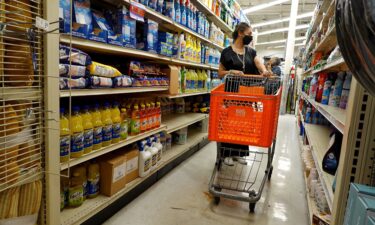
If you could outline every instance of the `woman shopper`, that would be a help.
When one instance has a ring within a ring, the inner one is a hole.
[[[258,75],[269,77],[271,74],[266,68],[261,61],[261,59],[257,56],[256,51],[249,46],[253,39],[252,33],[252,29],[249,24],[241,21],[236,27],[232,35],[233,39],[233,44],[222,51],[220,60],[219,71],[219,76],[222,78],[228,74],[241,76],[245,74]],[[235,165],[234,164],[233,160],[235,160],[242,164],[246,164],[246,161],[243,157],[248,155],[248,146],[234,144],[224,143],[218,143],[218,147],[222,148],[221,153],[224,158],[224,164],[231,166]]]
[[[281,59],[277,57],[272,57],[270,60],[270,64],[272,73],[280,77],[282,76],[282,71],[280,67],[281,61]]]

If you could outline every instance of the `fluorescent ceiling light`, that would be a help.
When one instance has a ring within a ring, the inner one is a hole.
[[[285,32],[289,30],[289,28],[287,27],[283,28],[271,30],[265,31],[266,32],[261,32],[257,34],[258,36],[263,35],[271,34],[276,33]],[[295,27],[295,30],[307,29],[310,26],[307,24],[305,25],[300,25]]]
[[[288,22],[290,19],[290,17],[286,17],[288,18],[284,18],[270,21],[261,23],[253,24],[252,27],[254,28],[266,26],[275,24],[284,22]],[[311,12],[303,14],[297,16],[297,19],[299,19],[311,17],[314,15],[314,12]]]
[[[274,1],[258,5],[243,10],[243,13],[246,14],[257,11],[274,6],[275,5],[282,4],[282,3],[290,1],[291,0],[277,0],[275,1]]]
[[[259,43],[255,44],[258,46],[259,45],[265,45],[274,44],[283,43],[287,41],[287,39],[282,39],[284,40],[279,40],[267,42]],[[297,37],[299,38],[295,38],[295,41],[301,40],[305,40],[307,38],[305,37]]]

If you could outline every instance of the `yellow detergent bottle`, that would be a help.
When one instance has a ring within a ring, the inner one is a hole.
[[[121,119],[121,129],[120,136],[121,140],[123,140],[127,139],[128,135],[129,122],[128,119],[127,109],[125,108],[121,108],[121,115],[120,113]]]
[[[131,118],[130,135],[135,136],[133,135],[138,135],[140,132],[140,114],[138,104],[134,104],[134,106],[133,110],[131,114]]]
[[[115,102],[113,105],[113,107],[111,109],[111,117],[113,125],[112,126],[112,143],[117,143],[120,141],[121,125],[121,113],[119,109],[119,103]]]
[[[191,61],[191,51],[192,53],[191,39],[189,35],[187,33],[186,36],[186,47],[185,56],[185,60],[190,61]]]
[[[104,107],[101,111],[101,115],[103,124],[103,130],[102,132],[103,136],[102,145],[103,147],[108,146],[111,144],[112,140],[112,123],[111,114],[110,105],[107,101],[104,105]]]
[[[201,42],[199,39],[197,42],[197,63],[201,63],[201,50],[202,50],[201,46]]]
[[[78,106],[74,106],[72,116],[70,120],[71,134],[71,158],[78,158],[82,156],[83,155],[84,145],[84,134],[83,121],[79,111],[81,110]]]
[[[86,105],[83,107],[82,120],[83,118],[84,136],[84,154],[90,153],[93,149],[93,129],[92,116],[90,112],[89,111],[89,107],[90,106]]]
[[[199,79],[197,74],[194,69],[193,71],[192,69],[193,79],[194,81],[193,92],[197,92],[198,90],[198,83]]]
[[[103,133],[102,135],[103,125],[100,111],[99,110],[99,104],[95,104],[94,107],[92,114],[93,131],[93,150],[97,150],[101,148],[102,147],[102,143]]]
[[[192,88],[193,84],[192,86],[193,81],[191,76],[191,72],[190,70],[186,70],[186,87],[185,91],[186,93],[190,93],[192,92]]]
[[[70,154],[71,135],[69,125],[69,121],[67,117],[65,115],[65,110],[66,109],[62,108],[60,110],[60,162],[66,162],[69,160]]]

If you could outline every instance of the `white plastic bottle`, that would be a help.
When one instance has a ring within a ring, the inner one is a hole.
[[[162,156],[162,152],[163,146],[161,143],[159,138],[155,137],[154,141],[152,145],[154,147],[158,150],[157,157],[157,164],[159,165],[161,161]]]
[[[152,157],[152,155],[150,151],[148,151],[148,146],[146,145],[142,145],[144,146],[139,146],[139,152],[140,150],[139,157],[139,175],[140,177],[144,177],[148,175],[150,173],[151,169],[152,161],[151,163]]]
[[[152,141],[150,141],[152,140],[148,141],[148,145],[149,145],[147,149],[151,154],[151,171],[155,170],[157,168],[158,156],[158,149],[152,145]]]

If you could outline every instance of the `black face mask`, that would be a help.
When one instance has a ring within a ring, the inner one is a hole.
[[[243,39],[243,43],[245,46],[250,44],[252,42],[253,38],[253,36],[249,35],[245,35]]]

